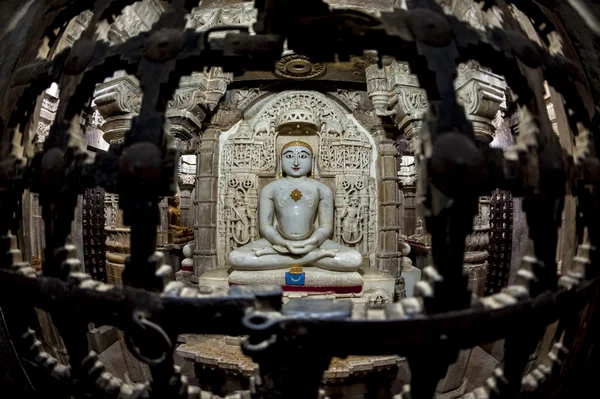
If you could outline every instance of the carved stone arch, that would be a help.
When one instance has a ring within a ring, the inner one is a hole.
[[[253,128],[258,121],[262,119],[276,119],[284,112],[293,109],[310,109],[321,122],[336,121],[343,124],[347,119],[344,111],[337,101],[335,101],[324,94],[316,91],[292,90],[278,93],[267,99],[255,103],[245,111],[245,115]]]

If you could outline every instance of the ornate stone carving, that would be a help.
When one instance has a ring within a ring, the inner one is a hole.
[[[103,83],[99,84],[94,95],[94,103],[101,116],[105,119],[102,128],[104,135],[104,139],[109,143],[122,140],[126,131],[131,127],[131,118],[140,111],[142,95],[138,80],[132,76],[126,75],[115,78]]]
[[[493,139],[495,128],[492,122],[505,99],[506,83],[503,78],[488,71],[482,68],[476,63],[470,63],[465,66],[461,65],[458,70],[458,76],[455,82],[455,86],[459,102],[464,106],[467,114],[467,118],[472,122],[476,137],[484,141],[489,142]]]
[[[212,27],[226,25],[238,25],[251,26],[256,20],[257,11],[251,3],[245,3],[238,6],[228,8],[206,9],[198,7],[193,10],[189,18],[188,27],[198,30],[206,30]]]
[[[42,102],[34,139],[33,139],[35,151],[40,151],[49,133],[52,124],[55,118],[59,101],[57,92],[54,96],[54,92],[50,90],[46,90],[43,95]]]
[[[377,114],[380,115],[388,115],[392,112],[388,110],[390,97],[391,93],[389,89],[388,80],[386,72],[386,68],[379,68],[377,64],[374,64],[367,67],[365,71],[366,75],[367,89],[368,95],[371,100]]]
[[[221,177],[219,183],[219,219],[221,222],[219,225],[219,244],[225,251],[219,254],[220,262],[224,262],[224,255],[229,253],[233,249],[237,248],[257,239],[257,231],[256,216],[258,205],[258,176],[251,174],[233,173],[229,173]]]
[[[339,89],[335,92],[331,92],[330,94],[345,104],[349,109],[354,111],[357,108],[365,106],[365,102],[366,92],[362,91],[350,90],[345,90]]]
[[[144,0],[124,8],[122,12],[111,26],[108,33],[109,40],[118,43],[122,43],[131,37],[138,35],[142,32],[149,31],[153,24],[157,21],[164,10],[162,3],[158,0]]]
[[[230,90],[230,96],[229,105],[236,109],[242,110],[248,108],[251,103],[260,96],[265,94],[265,93],[255,88],[248,89]]]
[[[225,235],[225,245],[226,251],[239,247],[257,239],[256,213],[258,205],[258,200],[257,179],[255,175],[239,175],[226,177],[225,180],[227,187],[225,195],[223,199],[224,205],[224,216],[226,228]]]
[[[319,160],[320,171],[322,176],[334,176],[340,173],[356,173],[365,175],[369,175],[372,156],[372,148],[366,137],[358,133],[356,126],[352,123],[347,123],[344,130],[339,133],[332,129],[326,130],[322,136],[321,143],[321,150]],[[325,127],[333,125],[331,123]]]
[[[393,93],[390,99],[390,106],[395,110],[395,121],[399,129],[404,135],[409,142],[414,151],[416,134],[421,126],[421,122],[428,107],[425,91],[419,87],[419,83],[416,76],[410,73],[409,67],[407,63],[394,61],[386,68],[386,72],[390,89]]]
[[[400,181],[403,187],[416,186],[417,173],[416,166],[415,157],[411,155],[407,156],[402,156],[398,172],[399,181]]]
[[[364,256],[369,255],[369,249],[374,249],[374,234],[372,234],[375,227],[374,222],[376,215],[376,206],[373,202],[374,195],[369,184],[369,178],[366,176],[348,175],[344,176],[336,176],[335,188],[335,200],[336,214],[334,239],[340,243],[357,249]]]

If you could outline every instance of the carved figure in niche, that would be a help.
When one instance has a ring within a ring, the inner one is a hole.
[[[364,213],[362,208],[360,205],[360,199],[355,193],[349,197],[348,204],[345,208],[342,215],[342,239],[348,244],[356,244],[362,240],[362,230],[359,225],[364,217]]]
[[[429,237],[425,230],[423,226],[423,222],[421,218],[418,218],[416,221],[415,233],[414,234],[409,236],[408,239],[409,240],[426,244],[428,245],[429,243]]]
[[[235,268],[241,270],[265,270],[307,265],[311,265],[334,271],[356,271],[362,263],[362,255],[357,251],[330,240],[333,232],[333,219],[334,211],[332,189],[310,177],[313,164],[313,151],[309,144],[299,141],[292,141],[282,147],[281,162],[283,177],[268,184],[261,190],[259,198],[259,228],[262,238],[229,252],[229,263]],[[318,215],[319,225],[314,227]]]
[[[239,245],[244,245],[248,243],[250,239],[250,217],[246,205],[245,197],[243,193],[239,191],[237,191],[234,201],[234,205],[230,210],[230,219],[233,225],[232,238]]]
[[[178,194],[167,199],[169,204],[168,211],[169,235],[169,241],[177,244],[190,241],[194,239],[194,233],[193,229],[189,227],[181,226],[181,212],[178,208],[180,203],[180,198]]]

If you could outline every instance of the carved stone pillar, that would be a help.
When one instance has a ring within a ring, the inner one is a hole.
[[[195,197],[194,201],[195,215],[195,223],[194,276],[201,276],[204,272],[217,267],[217,203],[219,148],[219,138],[220,130],[218,126],[211,125],[203,132],[201,142],[197,152],[197,163]]]
[[[464,64],[459,65],[457,78],[455,82],[455,86],[459,102],[464,106],[467,116],[473,125],[476,140],[487,146],[492,140],[496,129],[493,122],[505,100],[506,83],[503,78],[482,67],[474,61],[470,61]],[[490,229],[490,196],[482,196],[479,201],[479,211],[474,220],[474,232],[466,238],[465,259],[465,270],[469,276],[469,285],[473,292],[479,296],[483,296],[485,292],[485,284],[489,254],[488,250]]]
[[[399,277],[402,271],[400,259],[402,255],[398,250],[398,239],[400,234],[399,217],[399,202],[398,179],[397,170],[398,154],[393,140],[381,137],[379,134],[376,138],[378,149],[378,154],[377,167],[379,182],[379,200],[378,229],[379,235],[378,239],[379,247],[376,255],[377,263],[377,268],[388,272],[395,277]]]
[[[135,77],[123,74],[111,80],[98,85],[94,98],[94,102],[100,114],[105,120],[101,127],[104,133],[103,138],[110,144],[124,142],[125,133],[131,128],[132,118],[140,111],[142,92]],[[118,205],[118,195],[111,193],[106,193],[105,198],[106,264],[107,282],[112,283],[117,283],[121,281],[121,276],[125,263],[125,259],[129,253],[130,243],[130,229],[123,225],[123,215]]]
[[[409,153],[402,156],[399,166],[398,174],[401,184],[401,196],[403,196],[403,234],[409,236],[414,234],[416,219],[416,180],[417,172],[414,154],[416,147],[417,134],[422,124],[423,116],[427,108],[427,103],[425,91],[419,87],[417,76],[411,74],[407,63],[395,62],[386,67],[389,88],[392,93],[390,100],[390,105],[394,111],[394,120],[400,132],[400,137],[406,139],[409,144]]]
[[[491,142],[495,129],[492,123],[505,99],[506,84],[503,78],[492,73],[474,62],[459,65],[455,86],[457,95],[474,127],[476,139],[485,145]],[[427,109],[426,93],[419,88],[416,76],[412,75],[406,63],[394,62],[385,68],[389,89],[392,93],[389,100],[389,106],[395,112],[395,121],[403,137],[409,141],[409,151],[414,152],[416,148],[417,133],[421,126],[424,114]],[[479,207],[479,213],[474,220],[474,233],[466,239],[465,271],[469,276],[469,281],[474,292],[480,295],[484,294],[485,282],[485,271],[487,263],[489,238],[489,197],[481,197]],[[404,233],[410,237],[414,231],[416,213],[411,212],[414,204],[414,184],[417,171],[412,162],[412,154],[402,158],[398,174],[401,180],[404,199]]]

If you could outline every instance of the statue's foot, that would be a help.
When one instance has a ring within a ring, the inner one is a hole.
[[[260,257],[266,255],[276,254],[278,253],[274,248],[270,247],[266,247],[264,248],[254,248],[253,250],[254,254],[256,257]]]
[[[314,251],[317,253],[317,259],[328,258],[334,258],[337,254],[339,252],[338,249],[326,249],[320,248]]]

